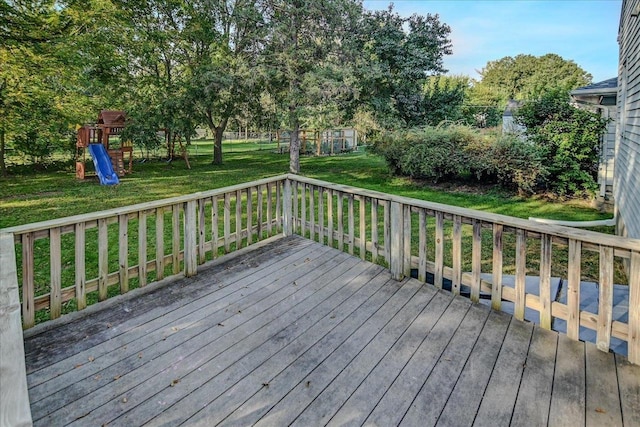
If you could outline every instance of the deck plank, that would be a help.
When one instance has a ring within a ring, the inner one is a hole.
[[[621,401],[622,417],[625,425],[634,426],[640,426],[640,375],[638,375],[637,366],[633,365],[623,356],[615,355],[620,397]]]
[[[331,382],[344,366],[348,363],[371,342],[373,338],[393,328],[391,320],[413,297],[422,285],[413,281],[408,281],[373,313],[360,310],[355,312],[306,351],[278,364],[279,366],[270,366],[257,372],[254,381],[260,378],[266,378],[269,386],[254,391],[252,398],[245,402],[243,406],[251,408],[251,416],[243,415],[240,410],[233,419],[224,420],[225,424],[245,425],[258,421],[256,425],[288,425],[309,404],[311,400]],[[191,422],[206,421],[210,424],[215,424],[235,409],[233,404],[222,405],[217,400],[197,414]],[[227,392],[235,394],[240,392],[234,387]],[[388,282],[383,288],[394,288]],[[319,324],[315,328],[323,326]]]
[[[508,330],[490,379],[474,421],[474,426],[509,426],[524,366],[534,325],[513,319]]]
[[[558,341],[555,371],[552,389],[548,423],[549,427],[572,425],[585,426],[585,348],[583,342],[573,341],[563,334],[559,334]]]
[[[471,303],[461,297],[453,298],[453,300],[424,341],[386,392],[364,423],[364,425],[374,425],[383,426],[398,425],[412,401],[421,388],[424,381],[436,364],[470,307]]]
[[[442,354],[438,362],[414,400],[400,424],[404,426],[413,426],[417,425],[428,426],[435,425],[448,399],[481,332],[491,310],[485,307],[474,303],[469,310],[446,349]]]
[[[585,347],[586,353],[586,426],[608,426],[613,427],[622,425],[622,418],[616,370],[615,359],[613,354],[600,351],[593,343],[586,343]]]
[[[511,422],[511,426],[542,426],[547,425],[550,405],[557,345],[558,334],[540,327],[535,327],[529,350]]]
[[[486,388],[489,382],[493,368],[500,352],[501,346],[510,324],[511,316],[501,312],[492,311],[487,320],[455,386],[446,404],[437,421],[437,425],[446,426],[471,426],[473,422]]]
[[[271,308],[250,320],[246,320],[247,313],[238,314],[238,327],[230,323],[225,324],[226,329],[236,328],[215,340],[205,339],[206,344],[183,360],[167,359],[158,369],[158,375],[117,396],[112,396],[110,401],[96,410],[94,416],[97,420],[106,417],[116,417],[125,413],[128,408],[120,408],[119,401],[126,396],[128,401],[140,405],[120,420],[123,425],[136,425],[130,418],[140,420],[149,419],[170,407],[172,403],[180,400],[191,391],[214,377],[273,336],[282,346],[286,345],[286,340],[293,339],[299,334],[303,333],[306,327],[325,315],[346,299],[358,291],[358,287],[351,289],[342,287],[342,280],[347,282],[363,275],[373,277],[380,273],[380,268],[368,266],[361,263],[352,264],[357,259],[350,258],[341,269],[336,268],[312,281],[308,291],[282,300]],[[169,387],[165,386],[176,379],[180,379],[179,387]],[[288,329],[283,329],[283,325],[289,325]],[[190,374],[188,381],[183,378]],[[367,296],[358,294],[362,299]]]
[[[176,309],[172,314],[184,314],[167,324],[164,320],[158,325],[152,325],[158,322],[142,323],[140,329],[145,335],[125,344],[106,353],[93,352],[93,362],[83,359],[83,365],[78,367],[68,366],[66,373],[33,389],[32,408],[35,414],[50,413],[63,405],[102,387],[112,381],[114,377],[119,377],[181,345],[186,341],[199,336],[218,324],[225,322],[239,309],[237,298],[246,298],[247,293],[251,296],[243,307],[258,307],[273,298],[280,299],[283,292],[287,295],[294,290],[290,288],[278,293],[281,285],[273,289],[257,287],[260,291],[251,295],[247,286],[259,276],[273,270],[267,269],[248,276],[219,292],[223,294],[223,298],[215,300],[199,300],[197,304],[192,304],[185,309],[186,313]],[[292,275],[296,278],[305,272],[296,267],[289,271],[279,267],[271,278],[281,278],[285,284]],[[72,383],[63,388],[74,374],[90,380],[84,387],[77,387]],[[310,271],[316,268],[315,274],[319,274],[334,267],[333,263],[329,263],[323,269],[321,265],[308,264]],[[228,294],[228,289],[237,288],[233,294]],[[56,395],[59,391],[63,392],[63,399]],[[309,253],[303,251],[299,253],[303,257]],[[301,264],[304,258],[297,258]],[[272,294],[264,295],[271,290]],[[194,311],[188,311],[194,308],[199,308]],[[139,317],[146,318],[144,313]]]
[[[336,413],[332,416],[328,414],[329,421],[328,425],[334,426],[343,425],[361,425],[373,410],[375,406],[419,347],[440,318],[453,299],[449,293],[439,291],[426,306],[398,341],[360,384],[356,384],[357,388],[341,406],[336,409]]]
[[[388,270],[297,235],[263,243],[199,267],[196,277],[168,279],[159,285],[150,285],[71,316],[25,334],[30,402],[35,425],[108,425],[112,426],[161,425],[309,425],[460,426],[481,425],[640,425],[640,367],[629,364],[626,358],[598,351],[593,344],[572,341],[564,335],[546,331],[415,280],[393,281]]]
[[[294,343],[296,335],[285,329],[285,333],[274,335],[265,344],[243,358],[212,381],[193,391],[188,399],[183,399],[147,424],[153,426],[181,423],[187,421],[189,414],[197,413],[214,398],[226,393],[243,396],[229,389],[244,377],[249,376],[248,382],[253,386],[252,394],[263,388],[268,390],[276,387],[276,380],[269,381],[269,376],[253,378],[248,374],[272,357],[279,360],[284,356],[282,361],[286,367],[287,357],[294,358],[298,355],[299,345],[304,346],[311,345],[315,348],[330,352],[341,341],[357,330],[363,317],[366,319],[374,313],[394,295],[397,289],[390,286],[382,286],[389,280],[384,275],[360,277],[356,278],[364,281],[363,291],[338,310],[334,310],[330,307],[323,311],[318,310],[318,317],[306,316],[298,321],[292,330],[300,328],[313,329],[298,342]],[[204,421],[203,425],[215,425],[220,414],[203,411],[193,422]],[[318,362],[316,358],[312,358],[306,365],[316,366]],[[282,355],[282,350],[288,350],[287,355]],[[332,332],[327,334],[327,328]],[[287,349],[288,344],[294,344]],[[187,423],[192,424],[190,418]],[[290,386],[285,382],[285,386]],[[337,323],[336,327],[332,328]]]
[[[98,345],[126,332],[140,321],[137,316],[130,315],[133,310],[146,313],[150,317],[155,315],[160,316],[178,305],[184,305],[189,301],[186,296],[198,298],[210,292],[211,285],[216,284],[218,278],[202,274],[189,281],[189,289],[181,291],[176,286],[170,294],[160,288],[150,292],[143,298],[129,299],[125,304],[112,306],[109,310],[102,310],[90,316],[91,322],[84,316],[63,326],[29,337],[25,342],[26,361],[29,368],[29,374],[40,369],[45,363],[48,367],[52,362],[66,360],[75,354],[87,349],[92,349]],[[226,277],[235,274],[246,275],[248,269],[257,269],[264,264],[269,265],[272,257],[288,254],[292,255],[305,248],[312,248],[313,244],[295,239],[283,239],[267,245],[262,252],[244,254],[226,265],[221,274]],[[59,346],[60,342],[66,342],[66,346]],[[73,334],[68,333],[72,330]]]
[[[231,304],[236,304],[244,298],[245,306],[259,301],[274,291],[274,287],[250,287],[259,276],[268,275],[275,280],[286,273],[290,274],[286,263],[277,262],[261,269],[247,270],[243,274],[237,273],[224,277],[220,277],[209,285],[210,293],[192,295],[197,299],[189,304],[176,302],[166,307],[164,313],[156,318],[156,313],[145,312],[139,308],[128,311],[143,313],[129,322],[124,322],[132,326],[126,332],[100,344],[55,363],[44,372],[38,371],[28,376],[32,392],[31,398],[33,403],[61,389],[55,384],[68,384],[70,377],[77,379],[92,376],[123,359],[143,351],[155,342],[165,340],[168,333],[175,332],[170,328],[173,323],[186,327],[185,321],[192,323],[202,320],[197,313],[207,316],[209,311],[225,308]],[[286,262],[294,264],[303,260],[311,251],[311,247],[284,258]],[[312,265],[322,270],[323,264]],[[168,288],[163,294],[172,292]],[[195,329],[190,329],[190,333],[195,333]],[[328,268],[332,268],[333,264],[331,261]],[[88,363],[90,357],[92,362]]]

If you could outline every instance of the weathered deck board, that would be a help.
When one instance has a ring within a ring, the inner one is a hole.
[[[197,277],[176,279],[118,299],[101,310],[91,309],[69,322],[58,321],[58,326],[25,337],[32,414],[36,425],[108,425],[112,426],[161,425],[394,425],[420,426],[435,425],[567,425],[637,425],[640,418],[640,367],[628,364],[627,359],[598,351],[593,344],[585,344],[539,328],[412,279],[391,281],[389,271],[330,248],[296,236],[264,244],[233,257],[222,257],[213,264],[200,267]]]

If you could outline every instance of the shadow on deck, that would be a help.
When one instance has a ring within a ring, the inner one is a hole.
[[[196,277],[167,280],[26,332],[25,349],[31,410],[35,425],[173,425],[363,425],[537,425],[640,425],[640,366],[631,366],[623,356],[598,351],[594,344],[572,341],[565,337],[414,280],[393,281],[387,269],[300,237],[288,237],[257,245],[202,267]]]

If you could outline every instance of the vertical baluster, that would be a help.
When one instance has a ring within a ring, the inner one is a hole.
[[[59,227],[56,227],[49,230],[50,254],[50,307],[50,312],[51,320],[60,317],[61,313],[62,296],[61,293],[61,232]]]
[[[329,189],[326,191],[327,197],[327,227],[328,245],[333,248],[334,236],[333,228],[334,226],[333,221],[334,217],[333,204],[333,191]]]
[[[273,198],[272,192],[272,188],[271,183],[267,183],[269,184],[266,184],[267,190],[267,207],[266,211],[267,229],[267,235],[270,236],[272,235],[272,196]]]
[[[499,224],[493,224],[493,249],[492,272],[492,279],[491,302],[492,308],[495,310],[501,310],[502,292],[503,249],[503,225]]]
[[[140,287],[146,286],[147,282],[147,213],[144,211],[139,211],[138,238],[138,278]]]
[[[190,277],[197,274],[197,212],[197,205],[195,200],[192,200],[185,203],[184,210],[184,273],[185,277]]]
[[[98,220],[98,251],[99,255],[98,266],[99,271],[98,280],[98,298],[100,302],[107,298],[108,270],[108,233],[107,218],[102,218]]]
[[[80,222],[75,225],[75,293],[78,310],[83,310],[86,306],[86,272],[85,251],[86,245],[85,222]]]
[[[162,207],[156,209],[155,215],[155,219],[156,253],[156,279],[160,280],[164,278],[164,210]]]
[[[552,302],[551,297],[551,273],[552,251],[552,241],[551,236],[546,234],[541,237],[540,277],[540,289],[539,294],[541,306],[540,317],[540,327],[550,330],[552,321],[551,314],[551,306]]]
[[[298,188],[299,184],[296,180],[292,182],[293,202],[293,214],[292,223],[293,229],[292,233],[298,233],[300,229],[300,223],[298,215],[299,211],[298,206],[299,206],[298,193]]]
[[[599,350],[609,352],[611,334],[613,302],[613,269],[614,251],[612,247],[604,246],[600,246],[600,261],[599,266],[600,273],[598,291],[599,289],[599,298],[597,324],[597,330],[596,345]]]
[[[180,272],[180,229],[180,215],[181,205],[177,204],[172,206],[172,271],[174,275]]]
[[[438,211],[435,215],[436,219],[435,238],[435,261],[434,284],[437,288],[442,289],[443,285],[444,256],[444,216],[442,212]]]
[[[262,240],[263,236],[263,210],[264,206],[263,193],[264,190],[262,186],[257,187],[257,236],[258,236],[257,240]]]
[[[384,218],[383,223],[384,249],[384,254],[386,262],[390,265],[391,259],[391,222],[390,201],[386,200],[388,201],[384,201],[383,214]]]
[[[453,274],[452,281],[452,293],[457,296],[460,292],[460,289],[462,273],[462,251],[461,247],[462,239],[462,228],[461,217],[458,215],[454,215],[453,218],[452,245]]]
[[[343,197],[344,197],[343,193],[339,192],[338,191],[337,208],[337,215],[338,237],[338,250],[343,251],[344,249],[344,216]]]
[[[411,245],[412,239],[411,232],[412,234],[411,221],[411,205],[404,205],[403,210],[403,229],[402,233],[403,237],[403,273],[405,277],[410,277],[411,273]]]
[[[390,255],[390,267],[392,280],[402,280],[404,276],[403,269],[404,260],[403,253],[404,241],[403,237],[404,233],[404,212],[403,205],[397,202],[391,202],[390,213],[390,236],[391,240]]]
[[[640,253],[636,252],[631,252],[629,276],[629,317],[628,322],[629,326],[628,343],[628,358],[631,363],[640,364]]]
[[[119,249],[118,253],[119,261],[119,272],[120,290],[121,294],[127,293],[129,289],[128,262],[128,214],[123,214],[118,216],[119,230]]]
[[[229,253],[230,249],[230,193],[226,192],[224,196],[224,201],[223,224],[224,251],[225,253]]]
[[[526,292],[526,231],[521,229],[516,229],[516,266],[515,289],[515,295],[516,293],[515,301],[514,316],[519,320],[523,320],[525,312]]]
[[[275,208],[276,226],[277,230],[280,231],[282,227],[282,191],[281,189],[282,181],[278,181],[275,183],[276,195],[276,204]]]
[[[212,199],[211,215],[212,239],[212,258],[215,259],[218,257],[219,241],[219,209],[218,196],[213,196]]]
[[[376,263],[378,259],[379,254],[379,250],[378,227],[378,199],[372,197],[371,202],[371,242],[372,262]]]
[[[354,207],[354,195],[349,193],[348,198],[348,219],[347,217],[348,223],[348,253],[353,256],[354,253],[355,228]]]
[[[359,196],[358,200],[359,202],[359,253],[362,260],[366,259],[366,204],[366,198],[363,196]]]
[[[247,199],[246,203],[247,203],[246,207],[247,227],[246,226],[247,234],[247,245],[252,245],[253,225],[252,199],[252,188],[250,187],[246,189]]]
[[[307,207],[306,198],[306,184],[302,182],[301,191],[301,219],[300,217],[301,225],[301,235],[306,238],[306,226],[307,228],[306,219],[307,215],[306,214],[306,205]]]
[[[568,285],[567,302],[568,310],[567,333],[568,337],[574,340],[579,340],[580,316],[580,293],[581,271],[581,241],[570,239],[568,253]]]
[[[205,210],[205,199],[199,199],[198,202],[198,263],[203,264],[206,260],[206,253],[205,249],[206,233]]]
[[[472,260],[472,281],[470,299],[474,302],[479,302],[480,293],[481,271],[482,252],[481,231],[481,223],[477,220],[473,219]]]
[[[236,193],[235,216],[235,223],[236,245],[236,251],[242,247],[242,190],[237,190]]]
[[[22,235],[22,276],[23,281],[22,288],[22,306],[23,324],[25,328],[29,328],[35,326],[35,295],[34,272],[34,233],[27,233]]]
[[[310,240],[314,241],[315,229],[315,187],[311,185],[309,187],[309,222]]]
[[[323,187],[318,187],[318,241],[322,244],[324,244],[325,227],[324,226],[325,219],[324,218],[324,194]]]
[[[422,282],[426,282],[427,258],[427,240],[426,236],[427,226],[426,214],[425,209],[421,208],[419,210],[419,250],[418,273],[418,280]]]

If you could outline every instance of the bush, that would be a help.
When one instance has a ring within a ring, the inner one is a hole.
[[[497,137],[484,135],[466,126],[452,125],[447,127],[429,127],[405,131],[389,132],[381,136],[374,144],[373,150],[384,157],[392,173],[433,181],[474,179],[484,182],[496,182],[506,188],[515,189],[522,193],[532,193],[546,173],[539,151],[535,145],[521,140],[514,136]]]
[[[543,95],[538,99],[527,102],[516,111],[515,118],[518,123],[526,127],[527,138],[539,148],[549,172],[546,178],[546,185],[552,191],[560,195],[577,195],[592,193],[597,189],[596,179],[598,167],[600,138],[606,129],[607,121],[596,114],[572,106],[566,93],[559,91],[552,91]]]

